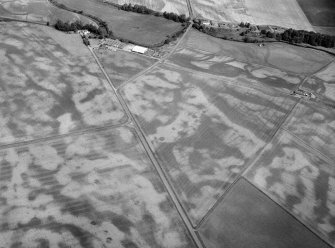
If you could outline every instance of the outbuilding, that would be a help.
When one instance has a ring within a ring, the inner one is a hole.
[[[135,46],[132,48],[132,52],[140,53],[141,54],[145,54],[143,53],[147,52],[148,48],[139,46]]]

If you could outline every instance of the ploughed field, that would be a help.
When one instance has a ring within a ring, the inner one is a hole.
[[[110,29],[116,37],[132,41],[145,46],[152,46],[164,42],[169,34],[171,36],[176,32],[182,29],[181,23],[177,23],[173,21],[151,15],[147,15],[124,11],[110,5],[105,4],[98,0],[58,0],[56,1],[76,10],[82,10],[86,13],[98,17],[107,22]]]

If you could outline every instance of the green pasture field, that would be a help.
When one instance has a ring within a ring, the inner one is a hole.
[[[100,18],[105,21],[106,21],[109,27],[117,38],[121,38],[141,44],[145,46],[151,46],[160,43],[165,40],[168,35],[171,35],[183,28],[180,23],[173,22],[162,17],[158,17],[151,15],[146,15],[120,10],[112,6],[102,3],[97,0],[58,0],[58,2],[64,4],[70,8],[78,10],[83,10],[84,12]]]

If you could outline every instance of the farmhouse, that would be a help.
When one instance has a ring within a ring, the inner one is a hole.
[[[147,52],[148,48],[143,47],[139,46],[135,46],[132,48],[132,52],[140,53],[141,54],[145,54],[143,53]]]

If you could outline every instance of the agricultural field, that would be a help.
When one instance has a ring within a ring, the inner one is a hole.
[[[220,0],[214,0],[210,1],[202,0],[193,0],[191,3],[196,17],[200,18],[204,18],[212,20],[231,22],[241,22],[241,21],[259,25],[274,25],[296,29],[313,30],[313,29],[301,8],[295,0]]]
[[[323,52],[276,42],[262,46],[218,39],[191,29],[181,38],[159,49],[167,56],[160,60],[120,50],[94,49],[85,47],[79,34],[67,34],[44,25],[0,21],[0,248],[66,248],[222,248],[259,248],[263,247],[284,248],[335,248],[335,108],[335,68],[334,57]],[[83,11],[107,21],[115,36],[149,45],[158,43],[180,28],[181,24],[157,17],[122,11],[99,0],[56,0],[71,8]],[[215,1],[192,0],[193,9],[197,14],[212,16],[219,19],[265,22],[272,21],[297,27],[312,27],[295,1],[284,0],[272,2],[245,0]],[[46,0],[0,0],[0,15],[44,22],[67,13],[63,20],[75,20],[78,16],[50,5]],[[132,4],[142,4],[157,10],[183,13],[187,1],[165,0],[133,0]],[[307,93],[297,97],[292,91],[303,88],[317,97],[310,99]],[[114,3],[124,3],[130,0],[108,0]],[[285,11],[288,18],[282,18]]]
[[[99,50],[94,50],[97,56],[101,62],[109,76],[115,88],[118,88],[120,84],[129,79],[133,76],[145,69],[153,64],[157,60],[140,55],[124,51],[119,50],[115,51],[110,51],[102,49],[97,49]]]
[[[335,138],[335,110],[332,108],[321,106],[319,104],[303,102],[296,106],[296,107],[289,118],[287,120],[283,127],[296,137],[303,141],[306,144],[321,153],[326,160],[331,161],[335,161]]]
[[[300,220],[319,234],[332,244],[335,245],[335,228],[334,224],[335,218],[335,175],[333,166],[333,162],[329,163],[321,154],[315,151],[310,145],[300,141],[296,136],[284,131],[278,133],[274,140],[268,145],[261,156],[256,160],[254,164],[247,173],[247,178],[253,183]],[[328,133],[329,137],[335,132]],[[327,130],[320,126],[326,133]],[[315,146],[313,140],[311,146]]]
[[[180,15],[184,13],[187,17],[189,15],[187,6],[186,1],[186,0],[138,0],[99,0],[101,1],[105,1],[116,4],[120,4],[121,5],[126,3],[128,4],[130,3],[134,5],[136,4],[143,5],[153,10],[163,12],[172,12]]]
[[[200,71],[220,76],[226,80],[241,82],[242,81],[250,86],[261,87],[273,87],[286,92],[290,92],[296,88],[298,84],[302,82],[303,78],[301,75],[291,73],[287,73],[278,69],[250,63],[241,62],[233,58],[222,55],[218,55],[204,51],[198,50],[191,48],[181,48],[174,53],[170,58],[171,63],[175,65],[190,69],[196,71]]]
[[[274,43],[268,44],[264,47],[260,47],[256,44],[244,43],[229,41],[216,38],[194,30],[190,31],[184,41],[183,46],[189,47],[198,50],[202,50],[208,53],[216,54],[214,55],[217,56],[231,57],[237,60],[251,64],[256,64],[274,68],[287,72],[302,75],[310,75],[316,72],[329,63],[335,58],[322,52],[289,45],[282,43]]]
[[[317,26],[313,26],[313,27],[316,33],[317,32],[322,33],[322,34],[335,35],[335,26],[333,27],[325,27]]]
[[[315,74],[310,78],[303,84],[303,87],[313,91],[314,92],[319,95],[324,97],[329,100],[335,102],[335,62],[331,62],[328,66],[324,68],[320,71]]]
[[[0,150],[0,191],[1,195],[0,216],[0,235],[1,247],[70,247],[74,248],[89,247],[100,248],[105,247],[126,248],[135,247],[190,248],[195,247],[189,237],[185,228],[144,150],[133,132],[126,128],[118,128],[97,132],[92,132],[78,136],[76,135],[50,141]]]
[[[162,166],[167,172],[189,216],[194,224],[198,224],[207,212],[214,204],[220,196],[247,166],[249,161],[261,150],[286,115],[296,103],[296,99],[270,88],[254,89],[244,82],[234,82],[196,72],[192,72],[169,65],[163,65],[157,67],[134,81],[123,86],[121,93],[153,147]]]
[[[82,10],[91,15],[98,17],[107,22],[114,35],[118,38],[129,40],[145,46],[152,46],[160,43],[164,41],[168,35],[172,35],[183,28],[181,24],[164,18],[151,15],[146,15],[120,10],[112,6],[103,3],[97,0],[57,0],[57,2],[61,3],[73,9]]]
[[[80,20],[84,23],[94,23],[93,21],[83,16],[64,10],[58,8],[50,4],[48,0],[10,0],[12,1],[4,0],[0,0],[0,16],[5,17],[9,17],[29,21],[46,23],[48,20],[51,25],[55,23],[59,19],[71,22],[76,20]]]
[[[222,202],[217,207],[208,220],[204,223],[200,230],[200,234],[207,248],[216,248],[220,247],[235,248],[240,248],[244,247],[253,248],[267,247],[278,248],[294,248],[298,247],[311,248],[329,248],[329,246],[318,238],[318,237],[285,211],[268,198],[252,185],[242,178],[236,183]]]
[[[327,27],[335,27],[335,2],[331,0],[311,0],[307,1],[303,0],[297,0],[297,1],[306,15],[312,25],[316,26]]]
[[[108,86],[99,68],[92,57],[76,55],[69,52],[70,46],[64,48],[45,32],[38,25],[24,24],[0,23],[0,62],[1,72],[0,76],[1,88],[1,95],[0,116],[1,120],[0,143],[3,144],[68,133],[72,131],[96,127],[104,125],[117,125],[126,121],[126,116],[115,96],[111,91],[106,90]],[[60,33],[50,28],[48,32]],[[81,41],[77,46],[84,46]]]

